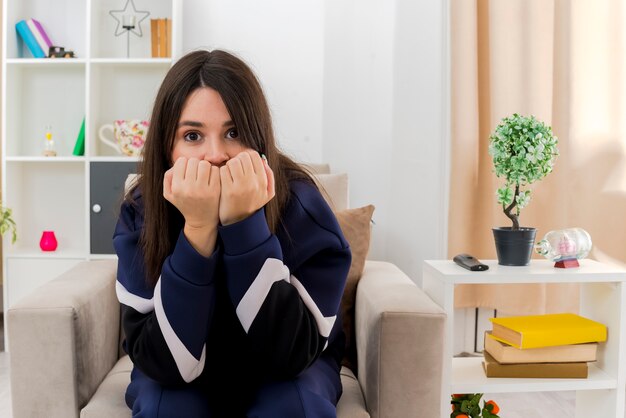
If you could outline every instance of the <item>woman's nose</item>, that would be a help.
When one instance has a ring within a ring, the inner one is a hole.
[[[229,158],[226,149],[225,144],[220,140],[208,140],[206,144],[204,159],[214,165],[220,166],[224,164]]]

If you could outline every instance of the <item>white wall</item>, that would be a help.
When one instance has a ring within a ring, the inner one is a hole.
[[[395,4],[391,1],[367,0],[346,1],[327,0],[326,4],[325,37],[324,100],[323,104],[324,126],[323,154],[334,170],[348,172],[350,176],[351,196],[351,206],[356,207],[371,203],[375,205],[373,233],[370,258],[387,259],[393,245],[387,247],[389,205],[393,180],[390,171],[392,163],[393,145],[394,70],[393,53]]]
[[[183,7],[183,48],[185,52],[197,48],[226,49],[237,54],[253,67],[265,90],[273,114],[277,139],[282,148],[297,159],[319,163],[322,159],[322,113],[324,16],[322,2],[314,0],[289,1],[285,0],[185,0]]]
[[[394,50],[394,93],[391,170],[391,194],[388,235],[388,258],[410,272],[421,281],[422,260],[447,257],[447,205],[449,188],[448,145],[449,140],[448,89],[447,1],[396,0]]]
[[[447,226],[447,58],[447,33],[446,3],[423,0],[306,0],[295,2],[284,0],[185,0],[183,14],[184,24],[183,49],[188,50],[200,47],[228,49],[238,53],[254,67],[268,95],[280,144],[292,155],[300,159],[315,162],[328,161],[334,171],[347,171],[351,179],[351,205],[355,207],[370,203],[375,205],[373,238],[370,258],[395,262],[421,285],[421,263],[424,259],[445,257]]]

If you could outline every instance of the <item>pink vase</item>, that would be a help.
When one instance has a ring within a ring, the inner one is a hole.
[[[43,231],[43,233],[40,240],[40,246],[41,250],[46,251],[55,251],[57,247],[58,243],[54,233],[54,231]]]

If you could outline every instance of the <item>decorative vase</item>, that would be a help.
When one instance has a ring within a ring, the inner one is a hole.
[[[40,247],[42,251],[55,251],[58,244],[54,231],[43,231],[40,241]]]
[[[529,264],[535,243],[536,228],[521,227],[517,230],[513,230],[509,227],[492,228],[493,231],[497,254],[499,264],[507,266],[525,266]]]

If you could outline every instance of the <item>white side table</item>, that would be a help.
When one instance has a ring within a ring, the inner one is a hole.
[[[626,359],[626,270],[588,259],[580,260],[580,267],[566,269],[554,268],[552,261],[532,259],[529,266],[514,267],[498,265],[497,260],[481,260],[490,267],[486,272],[471,272],[457,265],[451,260],[425,260],[423,267],[423,287],[426,293],[446,311],[448,318],[446,322],[444,364],[442,384],[441,418],[450,418],[450,394],[455,393],[494,393],[576,391],[576,417],[624,418],[626,369],[624,363]],[[482,357],[453,358],[454,324],[454,293],[456,284],[508,284],[530,283],[581,283],[580,310],[581,315],[605,324],[608,329],[608,340],[598,346],[598,362],[590,363],[588,379],[576,379],[487,378],[482,368]]]

